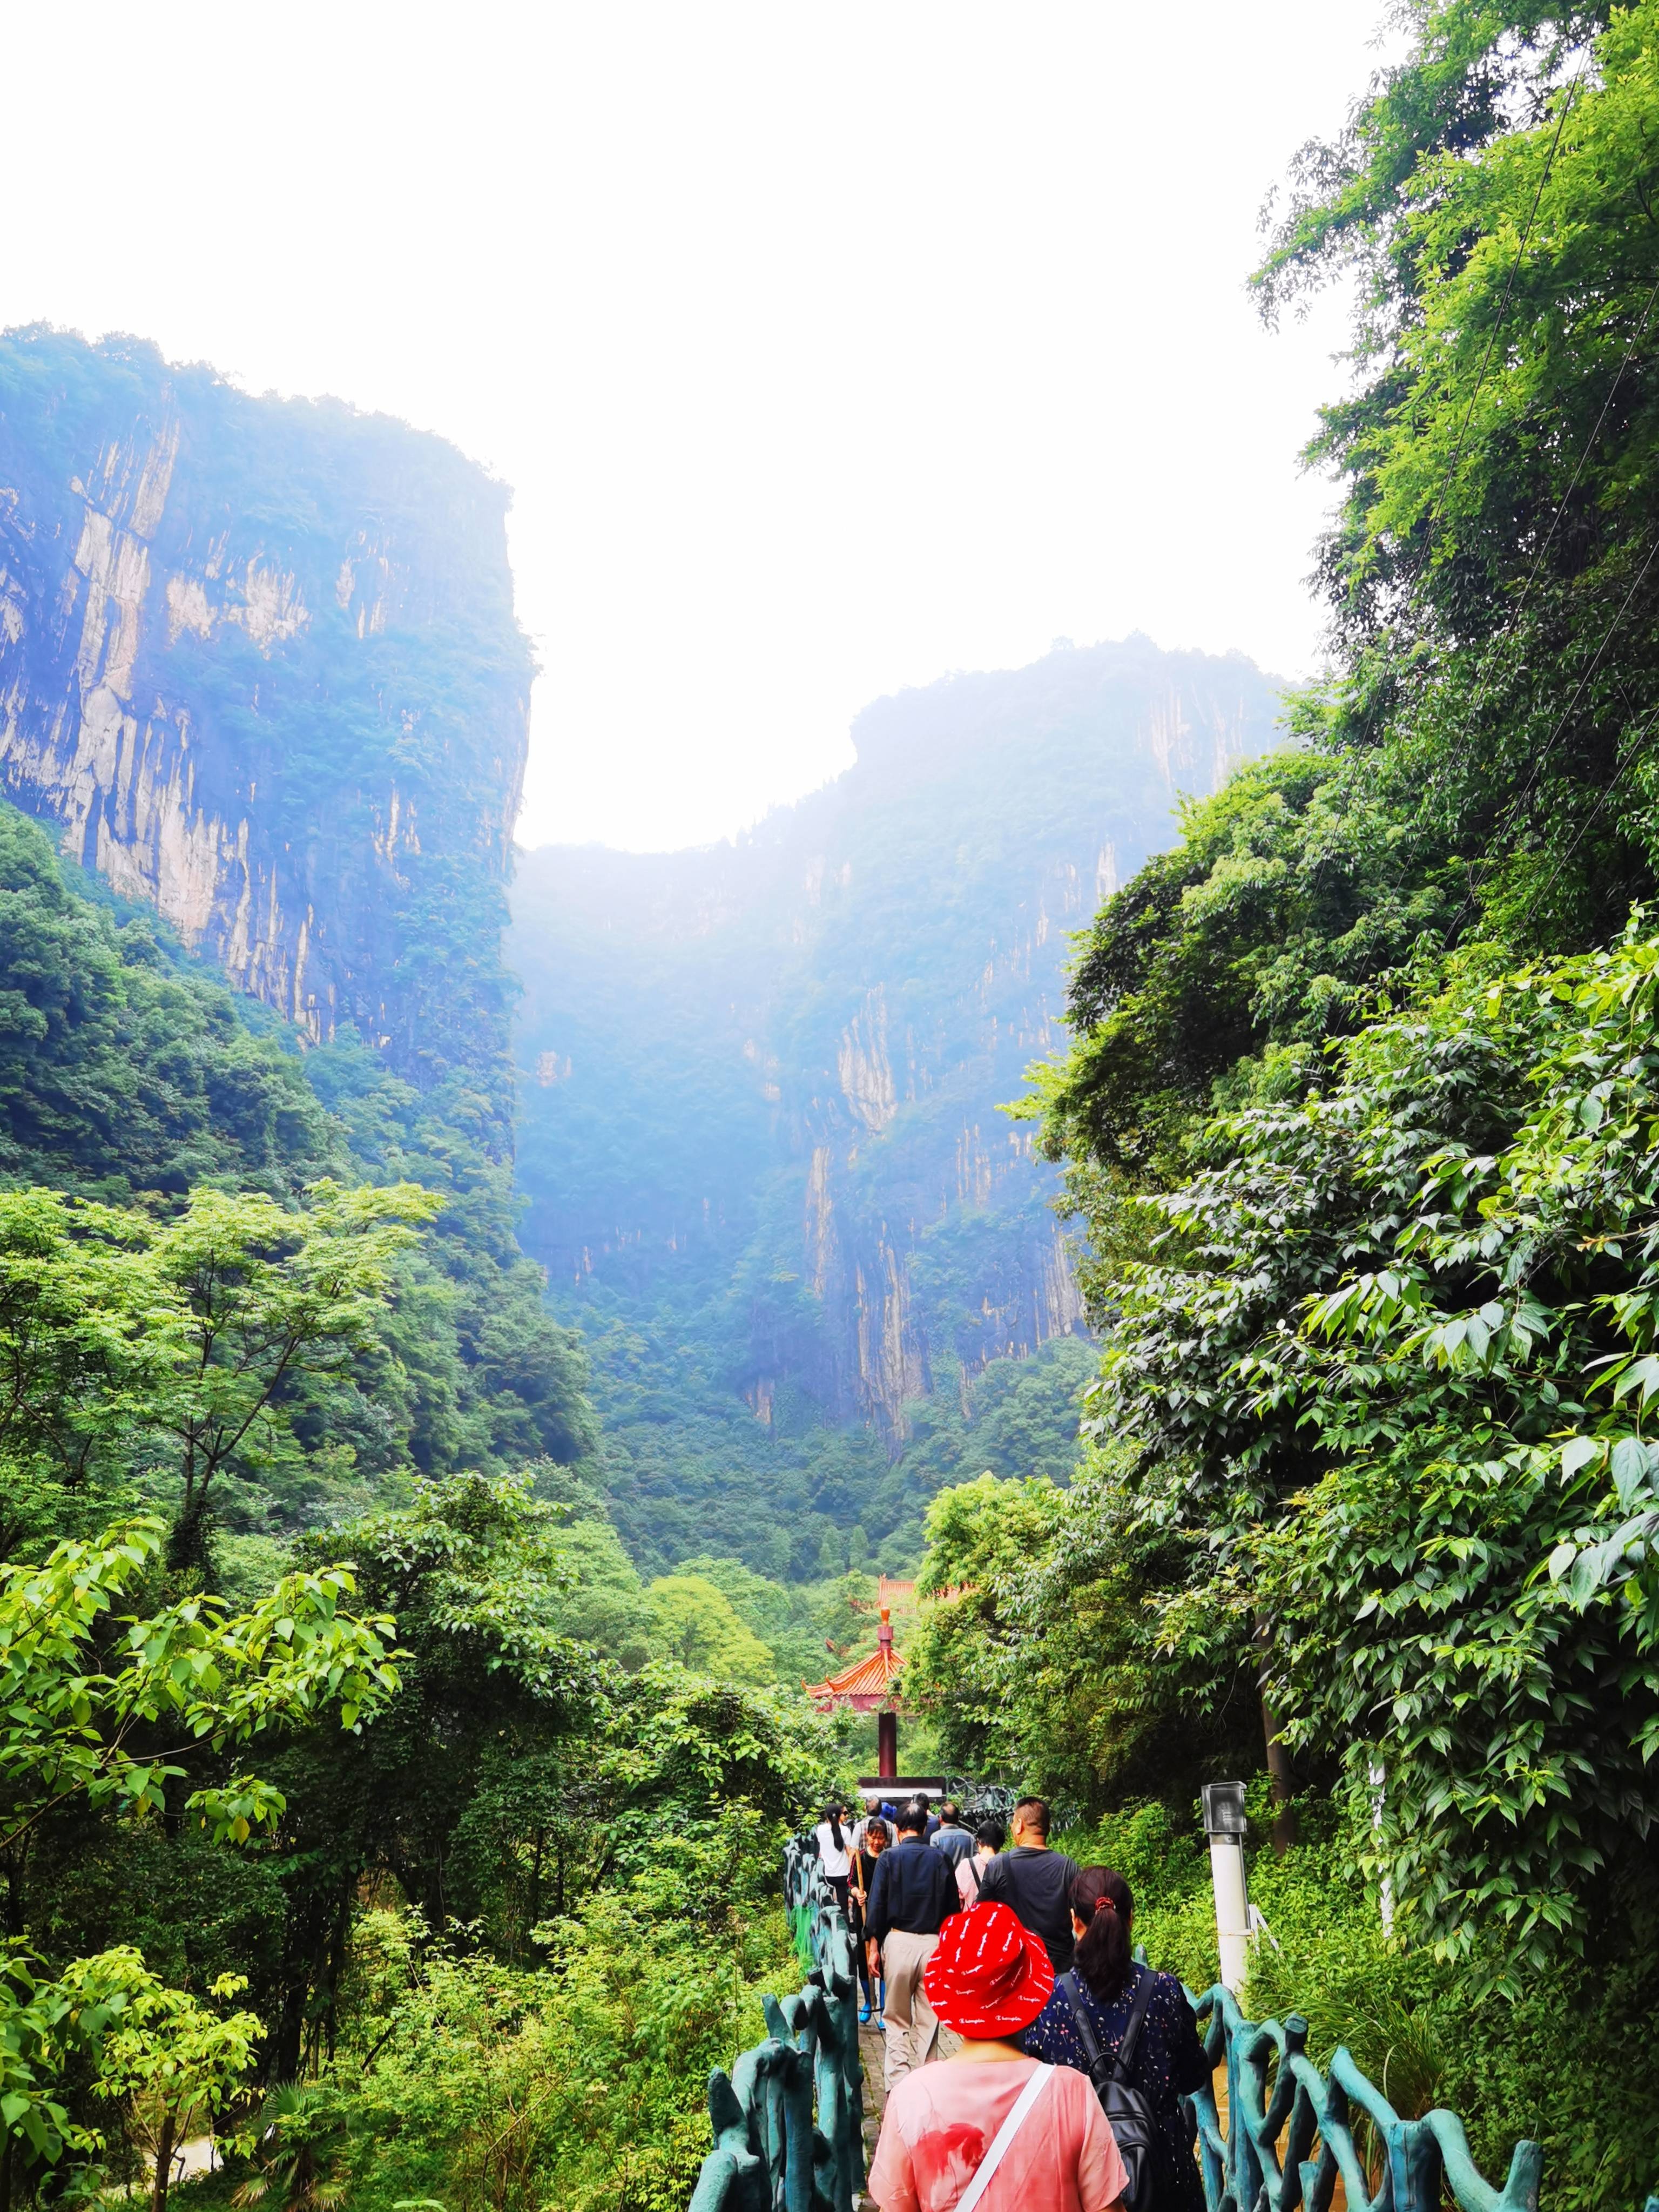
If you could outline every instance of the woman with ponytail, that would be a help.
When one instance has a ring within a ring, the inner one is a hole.
[[[1204,2212],[1204,2197],[1190,2130],[1178,2100],[1197,2089],[1210,2072],[1192,2009],[1179,1978],[1139,1965],[1133,1955],[1133,1898],[1121,1875],[1102,1866],[1083,1868],[1070,1885],[1069,1899],[1075,1947],[1072,1971],[1060,1980],[1042,2011],[1021,2040],[1030,2056],[1089,2074],[1091,2067],[1077,2021],[1081,2010],[1102,2052],[1112,2056],[1120,2048],[1147,1979],[1144,2016],[1126,2084],[1146,2098],[1157,2131],[1155,2212]]]

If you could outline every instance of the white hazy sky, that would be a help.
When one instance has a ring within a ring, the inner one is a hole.
[[[869,698],[959,668],[1018,665],[1064,634],[1082,643],[1142,628],[1164,644],[1240,648],[1291,674],[1315,664],[1319,622],[1303,581],[1329,489],[1296,471],[1316,401],[1338,388],[1339,313],[1268,336],[1243,297],[1261,200],[1299,142],[1333,129],[1374,66],[1381,0],[1189,0],[1178,9],[1103,0],[701,0],[505,5],[167,0],[0,0],[7,109],[0,319],[145,334],[173,358],[209,360],[253,391],[334,394],[444,434],[515,487],[511,535],[520,612],[540,656],[523,842],[594,839],[646,850],[715,838],[823,781],[848,761],[848,722]]]

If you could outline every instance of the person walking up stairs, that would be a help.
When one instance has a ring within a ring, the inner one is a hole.
[[[939,2024],[926,1994],[923,1978],[945,1922],[961,1910],[953,1869],[947,1857],[926,1845],[926,1813],[913,1804],[897,1816],[898,1841],[878,1858],[869,1891],[866,1924],[870,1972],[884,1977],[884,2026],[885,2087],[890,2092],[903,2076],[939,2054]]]

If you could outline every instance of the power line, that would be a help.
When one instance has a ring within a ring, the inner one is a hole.
[[[1524,255],[1569,112],[1583,81],[1585,68],[1582,67],[1569,86],[1559,114],[1556,127],[1524,228],[1506,276],[1504,288],[1480,368],[1436,505],[1426,526],[1431,530],[1455,474],[1496,343],[1503,328],[1515,280]],[[1431,549],[1425,545],[1418,575],[1430,557]]]
[[[1452,455],[1434,504],[1425,524],[1425,542],[1407,588],[1413,590],[1420,583],[1432,555],[1431,533],[1450,488],[1498,339],[1505,321],[1516,277],[1525,253],[1560,143],[1567,117],[1586,72],[1587,62],[1569,84],[1528,213],[1506,276],[1498,312]],[[1373,717],[1367,716],[1368,736]]]
[[[1483,686],[1492,654],[1519,619],[1567,504],[1577,488],[1585,464],[1605,422],[1624,375],[1629,367],[1659,295],[1659,282],[1656,280],[1595,423],[1581,451],[1569,483],[1556,505],[1548,529],[1536,552],[1520,599],[1487,649],[1480,681]],[[1470,714],[1478,708],[1483,695],[1478,690]]]
[[[1547,896],[1607,804],[1638,757],[1640,745],[1659,722],[1659,707],[1650,712],[1644,726],[1638,728],[1631,738],[1624,761],[1603,790],[1541,890],[1534,893],[1522,910],[1524,918],[1529,919],[1538,905]]]
[[[1518,621],[1568,500],[1576,488],[1590,451],[1601,429],[1622,378],[1632,358],[1659,295],[1659,280],[1650,293],[1642,313],[1597,418],[1582,451],[1569,484],[1558,502],[1549,529],[1537,552],[1520,601],[1488,649],[1474,699],[1468,711],[1471,720],[1481,704],[1487,671],[1495,650]],[[1507,808],[1504,818],[1492,833],[1494,843],[1512,825],[1536,784],[1547,757],[1595,664],[1592,665],[1548,741],[1535,753],[1525,783]],[[1596,662],[1624,614],[1652,558],[1651,552],[1598,650]]]
[[[1595,673],[1611,641],[1659,551],[1659,538],[1656,538],[1602,637],[1601,641],[1544,744],[1538,749],[1527,783],[1492,834],[1489,852],[1513,823],[1519,808],[1534,788],[1544,763],[1571,716],[1585,689]],[[1472,889],[1463,911],[1467,912],[1474,895]],[[1609,796],[1615,784],[1609,784],[1602,798]]]

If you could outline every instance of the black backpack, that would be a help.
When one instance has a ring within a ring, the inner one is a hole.
[[[1091,2079],[1112,2130],[1127,2177],[1122,2199],[1127,2212],[1157,2212],[1163,2151],[1150,2101],[1143,2093],[1129,2086],[1144,2021],[1156,1978],[1151,1971],[1142,1967],[1140,1983],[1123,2038],[1115,2056],[1105,2055],[1087,2011],[1074,1972],[1061,1978],[1058,1985],[1064,1993],[1088,2063]]]

